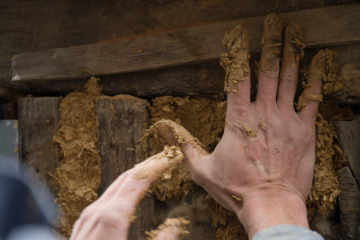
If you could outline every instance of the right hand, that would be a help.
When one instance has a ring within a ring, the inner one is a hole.
[[[291,25],[286,29],[282,66],[280,72],[280,58],[282,22],[278,15],[272,14],[266,17],[264,24],[264,45],[259,67],[259,76],[257,97],[255,102],[250,102],[250,73],[243,80],[237,79],[237,83],[232,86],[236,91],[228,93],[227,111],[225,128],[223,137],[213,153],[208,155],[184,128],[168,120],[162,120],[153,125],[159,134],[169,142],[181,147],[187,165],[195,182],[201,186],[219,203],[224,207],[235,212],[251,238],[262,229],[279,224],[290,224],[308,228],[307,215],[305,202],[311,188],[315,161],[315,122],[319,102],[310,100],[310,96],[321,95],[322,87],[322,76],[321,71],[325,71],[325,59],[318,55],[314,57],[309,70],[309,83],[303,94],[305,105],[299,113],[294,111],[294,99],[298,75],[300,50],[294,43],[294,32],[298,35],[302,34],[302,30],[295,25]],[[245,41],[244,45],[248,47],[250,39],[241,35],[235,41]],[[245,26],[240,34],[249,35]]]

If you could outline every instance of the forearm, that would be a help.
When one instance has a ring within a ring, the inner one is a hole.
[[[307,217],[307,212],[305,204],[303,200],[299,197],[295,195],[290,195],[286,196],[270,197],[265,198],[261,197],[254,197],[250,199],[244,200],[244,204],[242,208],[237,214],[239,219],[244,226],[247,231],[249,235],[249,239],[251,239],[260,231],[266,228],[277,225],[293,225],[302,227],[309,228]]]

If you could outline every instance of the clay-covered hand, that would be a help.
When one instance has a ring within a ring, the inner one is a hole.
[[[299,112],[294,111],[294,99],[298,76],[299,61],[303,54],[302,30],[298,24],[292,22],[286,29],[282,57],[281,72],[280,68],[280,56],[282,41],[282,22],[279,16],[273,13],[265,18],[261,60],[259,64],[257,95],[255,103],[250,101],[250,76],[248,64],[249,32],[245,26],[239,26],[226,34],[223,44],[230,52],[222,55],[222,66],[226,69],[225,89],[228,93],[226,120],[224,134],[219,144],[211,155],[207,154],[190,134],[183,128],[168,120],[161,120],[153,126],[163,138],[181,147],[184,154],[186,163],[195,182],[202,186],[218,202],[226,208],[235,212],[249,234],[250,239],[259,231],[267,227],[280,224],[291,224],[308,228],[307,215],[305,203],[311,188],[315,159],[315,121],[322,88],[322,73],[325,69],[325,59],[320,53],[314,57],[309,69],[309,79],[302,96],[303,103]]]
[[[108,188],[102,196],[96,201],[83,210],[79,218],[74,225],[72,234],[70,240],[77,240],[106,239],[126,240],[131,220],[134,220],[134,216],[136,206],[145,194],[151,183],[165,171],[182,161],[183,156],[179,148],[175,147],[166,147],[163,152],[151,157],[138,165],[119,176]],[[181,228],[189,222],[183,219],[169,219],[157,229],[148,233],[150,238],[158,240],[172,239],[177,240],[186,232]]]

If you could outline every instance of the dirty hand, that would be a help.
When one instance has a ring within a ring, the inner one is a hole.
[[[153,181],[168,169],[174,166],[183,160],[183,156],[180,150],[175,147],[166,147],[164,151],[144,161],[121,175],[113,182],[99,199],[84,209],[79,218],[74,225],[72,234],[70,240],[76,240],[107,239],[126,240],[131,220],[135,220],[134,214],[136,206],[145,194]],[[182,229],[188,222],[183,219],[168,219],[158,230],[152,231],[148,234],[151,238],[156,240],[167,239],[177,240],[185,233]]]
[[[227,33],[223,43],[228,49],[230,53],[222,56],[222,64],[227,71],[225,89],[228,93],[226,123],[223,137],[213,153],[209,156],[185,129],[168,120],[162,120],[153,125],[159,134],[170,142],[180,146],[185,156],[186,163],[195,182],[202,186],[219,203],[226,208],[235,212],[251,238],[262,229],[279,224],[290,224],[308,228],[307,213],[305,203],[311,188],[315,159],[315,119],[317,114],[318,102],[313,100],[320,97],[322,88],[322,72],[325,66],[325,59],[319,54],[313,58],[309,71],[309,80],[302,96],[303,102],[300,112],[294,111],[294,99],[298,75],[299,61],[303,49],[301,28],[295,23],[290,24],[286,29],[283,49],[281,71],[280,70],[280,60],[282,21],[275,13],[266,17],[264,25],[264,37],[262,43],[263,50],[259,66],[257,97],[255,102],[250,102],[250,77],[248,63],[249,33],[245,26],[239,26],[232,31]]]

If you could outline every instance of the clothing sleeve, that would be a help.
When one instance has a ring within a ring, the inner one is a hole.
[[[256,234],[253,239],[254,240],[307,240],[324,240],[324,239],[321,235],[316,232],[302,227],[290,225],[278,225],[276,226],[275,226],[264,229]]]
[[[30,225],[24,225],[16,228],[10,231],[10,232],[5,239],[6,240],[55,240],[64,239],[60,236],[57,236],[50,228],[44,225],[32,224],[28,224]]]

